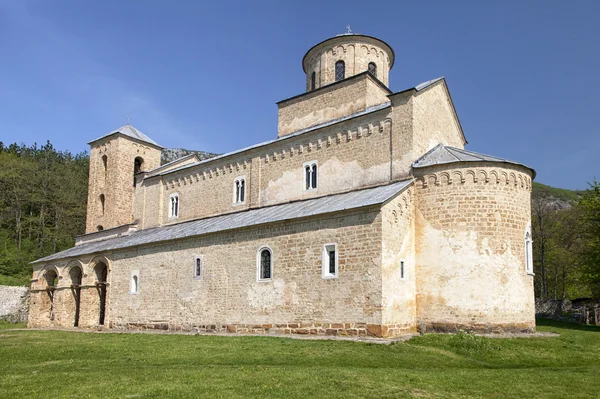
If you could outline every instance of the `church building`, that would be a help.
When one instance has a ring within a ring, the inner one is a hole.
[[[129,124],[91,141],[86,234],[77,237],[75,247],[33,262],[29,327],[65,327],[247,333],[337,335],[391,337],[417,332],[469,330],[486,332],[535,331],[530,203],[533,169],[516,162],[463,149],[467,143],[445,79],[440,77],[394,93],[389,87],[389,73],[395,62],[394,50],[385,42],[372,36],[350,33],[333,37],[311,47],[301,61],[306,77],[306,92],[278,102],[278,132],[272,141],[207,159],[192,154],[161,165],[163,147]]]

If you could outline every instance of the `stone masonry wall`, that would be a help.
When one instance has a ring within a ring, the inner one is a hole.
[[[166,175],[149,178],[136,191],[136,195],[144,196],[143,211],[139,228],[145,228],[220,214],[240,211],[250,208],[312,198],[390,182],[391,164],[390,137],[395,135],[391,121],[387,117],[388,109],[383,110],[285,140],[273,143],[265,147],[234,155]],[[309,161],[318,161],[318,189],[305,191],[303,164]],[[244,203],[234,204],[234,180],[239,177],[244,177],[246,182],[246,198]],[[180,214],[177,219],[168,219],[168,197],[174,193],[179,194]],[[409,177],[406,171],[403,176],[396,175],[395,180]]]
[[[117,133],[94,143],[90,150],[90,163],[86,229],[86,233],[97,231],[97,227],[101,226],[106,229],[133,222],[134,190],[133,182],[134,176],[134,162],[136,157],[141,157],[143,161],[142,170],[149,170],[160,166],[160,149],[125,137]],[[101,193],[105,198],[104,212],[103,213],[100,198]],[[107,156],[107,164],[105,169],[102,157]]]
[[[3,320],[14,323],[19,322],[27,322],[29,303],[29,289],[26,287],[0,286],[0,320]]]
[[[181,330],[294,333],[303,334],[382,335],[394,333],[382,328],[381,237],[381,218],[378,208],[374,207],[259,227],[243,229],[121,251],[110,255],[110,259],[103,257],[83,257],[77,261],[61,261],[45,265],[35,265],[32,295],[30,326],[73,326],[75,297],[69,276],[72,267],[81,267],[83,271],[80,327],[98,326],[99,298],[94,267],[99,261],[109,265],[106,325],[115,328],[151,328]],[[323,245],[337,243],[339,273],[337,278],[322,278],[322,257]],[[262,247],[270,247],[273,255],[273,278],[269,281],[257,281],[257,255]],[[50,270],[56,270],[60,282],[53,290],[49,290],[43,275]],[[202,278],[193,277],[194,261],[198,255],[202,260]],[[139,276],[139,292],[131,294],[131,277],[134,272]]]
[[[502,164],[478,163],[458,163],[417,170],[416,191],[417,322],[428,330],[452,331],[460,328],[487,331],[531,331],[535,329],[533,278],[526,270],[525,249],[525,235],[531,220],[530,207],[531,173],[527,168]]]
[[[192,330],[245,331],[290,333],[367,334],[369,330],[380,331],[381,319],[381,284],[380,265],[381,223],[378,211],[357,212],[339,216],[322,216],[301,222],[293,222],[239,230],[120,252],[114,255],[111,282],[110,326],[117,328],[162,328]],[[339,278],[329,279],[322,278],[322,246],[330,243],[338,244]],[[262,247],[270,247],[273,255],[273,279],[267,282],[257,281],[257,254]],[[195,256],[202,257],[202,276],[199,280],[192,276]],[[130,294],[130,278],[135,270],[139,275],[139,294]]]
[[[311,76],[313,71],[316,72],[316,88],[324,86],[335,82],[335,63],[340,60],[345,62],[345,78],[367,71],[369,62],[374,62],[377,66],[377,78],[387,86],[389,85],[390,55],[378,40],[374,40],[370,38],[358,36],[339,36],[327,41],[320,46],[312,49],[307,55],[304,63],[304,67],[306,72],[306,88],[308,92],[311,87]]]
[[[296,97],[279,103],[278,116],[278,137],[283,136],[326,122],[354,114],[372,106],[382,104],[389,101],[387,96],[388,92],[375,83],[370,75],[364,74],[313,93],[308,93],[300,97]]]
[[[465,143],[460,130],[460,126],[457,118],[453,110],[450,98],[444,81],[440,81],[432,86],[419,92],[417,92],[413,98],[413,129],[414,141],[412,149],[414,160],[439,144],[446,145],[462,149]]]
[[[78,315],[78,327],[95,327],[99,325],[100,317],[101,287],[95,268],[100,263],[107,265],[109,270],[108,279],[110,279],[111,262],[103,256],[86,257],[81,260],[62,260],[48,264],[34,264],[33,277],[31,288],[28,327],[74,327]],[[56,272],[59,283],[55,286],[49,286],[44,275],[51,271]],[[72,268],[80,268],[82,277],[81,284],[75,286],[71,274]],[[110,302],[110,281],[107,285],[109,291],[105,298],[105,305],[107,310]],[[79,296],[79,314],[77,315],[76,300]]]
[[[382,312],[384,335],[392,336],[416,332],[416,304],[415,300],[416,290],[414,223],[414,202],[413,197],[414,187],[410,187],[382,207],[382,291],[383,295]],[[404,276],[402,276],[402,265],[403,261],[404,271]]]

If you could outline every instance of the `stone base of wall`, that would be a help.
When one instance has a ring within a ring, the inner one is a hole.
[[[419,324],[419,332],[423,333],[427,332],[446,333],[454,333],[459,331],[463,331],[479,333],[499,334],[508,333],[532,333],[536,331],[535,323],[508,323],[500,324],[478,323],[468,324],[437,322],[424,322]]]
[[[416,332],[416,328],[403,325],[378,325],[362,323],[311,323],[259,324],[212,324],[208,325],[172,324],[165,322],[151,322],[149,323],[111,323],[109,328],[120,330],[156,330],[213,333],[252,334],[287,334],[333,336],[347,336],[388,338],[410,334]]]

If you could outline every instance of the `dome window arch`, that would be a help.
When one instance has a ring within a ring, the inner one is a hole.
[[[336,62],[335,67],[335,82],[340,81],[344,79],[345,77],[345,62],[341,60],[340,60]]]
[[[368,71],[372,76],[377,77],[377,66],[374,62],[370,62],[368,65]]]

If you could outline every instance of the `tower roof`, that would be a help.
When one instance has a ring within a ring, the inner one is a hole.
[[[151,144],[157,147],[164,148],[140,131],[131,125],[127,124],[119,128],[88,143],[89,144],[114,134],[121,134],[137,140]]]

